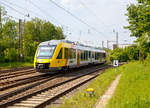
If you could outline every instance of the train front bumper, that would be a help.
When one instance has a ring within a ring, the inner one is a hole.
[[[61,70],[61,68],[54,67],[50,67],[50,65],[51,59],[37,59],[36,62],[35,67],[35,71],[38,72],[45,73],[49,72],[53,72]]]

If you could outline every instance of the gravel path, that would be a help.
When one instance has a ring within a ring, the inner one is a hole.
[[[94,108],[107,108],[107,103],[108,105],[109,100],[113,95],[117,86],[118,85],[121,74],[120,75],[119,74],[113,82],[112,82],[110,86],[100,98],[100,99],[96,105],[96,107]]]

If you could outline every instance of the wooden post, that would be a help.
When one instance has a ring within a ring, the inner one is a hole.
[[[107,40],[107,49],[106,54],[107,58],[107,62],[109,65],[109,40]]]
[[[23,58],[24,56],[24,60],[25,62],[26,54],[26,30],[25,29],[26,23],[24,18],[24,47],[23,52],[24,50]]]
[[[104,48],[104,41],[102,41],[102,48]]]
[[[2,8],[0,6],[0,38],[2,34]]]
[[[23,20],[19,19],[19,61],[22,61],[22,21]]]

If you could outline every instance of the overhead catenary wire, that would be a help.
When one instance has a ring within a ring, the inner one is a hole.
[[[55,18],[51,15],[46,13],[46,11],[45,11],[34,3],[30,0],[28,0],[31,4],[44,14],[45,14],[46,18],[48,16],[51,18],[56,22],[61,25],[64,25],[60,23],[62,22],[60,22]]]
[[[89,13],[93,15],[95,17],[100,21],[102,22],[103,27],[104,29],[104,25],[108,30],[108,27],[111,27],[115,25],[116,24],[107,25],[102,21],[102,17],[101,19],[94,11],[91,11],[93,10],[89,8],[85,3],[85,2],[82,1],[84,0],[80,0],[80,4],[89,11]],[[98,23],[99,23],[99,22],[98,21]]]
[[[7,14],[8,17],[13,18],[17,20],[21,19]]]
[[[2,1],[9,4],[10,5],[16,6],[18,8],[26,11],[26,9],[16,4],[9,1],[10,2],[3,0]],[[30,12],[38,16],[42,16],[37,13],[31,10],[27,10]]]
[[[80,22],[90,28],[96,32],[100,34],[104,34],[103,33],[99,31],[95,28],[90,25],[75,15],[69,11],[67,10],[63,7],[58,4],[52,0],[49,0],[49,1],[59,8],[66,12],[67,13]]]
[[[23,17],[27,17],[27,15],[22,12],[21,12],[14,8],[1,1],[0,2],[0,3],[11,9],[19,14],[25,16]]]
[[[96,12],[94,12],[81,0],[79,1],[81,5],[89,11],[90,14],[91,12],[94,16],[95,17],[99,20],[101,21],[101,19],[94,13]],[[102,23],[104,24],[103,21]]]

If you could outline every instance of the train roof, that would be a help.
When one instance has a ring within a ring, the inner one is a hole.
[[[77,43],[67,40],[49,40],[51,41],[47,41],[40,43],[40,46],[50,46],[57,45],[61,42],[66,43],[73,44],[73,49],[76,49],[85,50],[97,52],[101,52],[105,53],[105,51],[101,49],[89,46],[88,46],[81,44]]]

